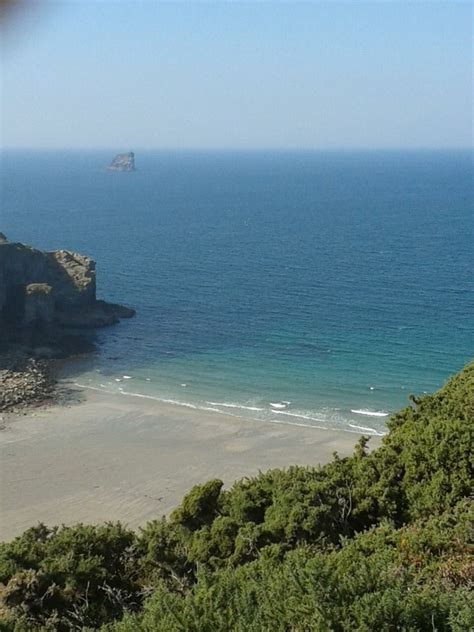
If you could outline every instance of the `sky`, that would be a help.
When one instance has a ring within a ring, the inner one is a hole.
[[[286,2],[176,2],[105,0],[93,2],[68,0],[61,2],[26,2],[2,27],[1,141],[3,147],[31,148],[200,149],[318,149],[445,148],[472,147],[473,59],[472,47],[473,10],[470,2]]]

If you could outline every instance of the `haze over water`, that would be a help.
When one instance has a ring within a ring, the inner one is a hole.
[[[113,174],[104,171],[114,152],[4,152],[1,229],[11,241],[21,241],[45,249],[72,249],[97,259],[99,297],[133,306],[138,312],[136,318],[99,332],[100,355],[78,366],[76,382],[104,390],[130,393],[233,414],[251,419],[382,432],[387,414],[406,404],[409,392],[433,391],[472,357],[474,290],[472,282],[473,203],[472,152],[137,152],[135,173]]]

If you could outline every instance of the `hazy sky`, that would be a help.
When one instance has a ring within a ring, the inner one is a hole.
[[[7,26],[2,53],[2,141],[4,146],[43,147],[98,147],[123,149],[158,148],[300,148],[461,147],[472,146],[472,7],[470,2],[367,3],[363,2],[257,3],[178,3],[110,1],[72,2],[34,3]]]

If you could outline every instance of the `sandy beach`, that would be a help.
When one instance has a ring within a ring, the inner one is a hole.
[[[10,539],[36,523],[43,522],[49,525],[82,522],[93,523],[119,520],[133,528],[170,512],[193,485],[215,477],[221,478],[228,487],[236,479],[275,467],[285,467],[292,464],[315,465],[330,460],[335,450],[341,455],[350,454],[358,436],[354,433],[239,419],[233,416],[189,409],[134,397],[90,391],[77,392],[75,396],[83,401],[68,405],[58,405],[3,419],[0,434],[1,492],[0,499],[0,540]],[[371,447],[379,445],[381,437],[371,437]]]

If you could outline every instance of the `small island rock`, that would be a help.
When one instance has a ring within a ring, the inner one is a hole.
[[[134,152],[129,152],[116,155],[112,161],[108,168],[109,171],[130,172],[135,171],[135,165]]]

